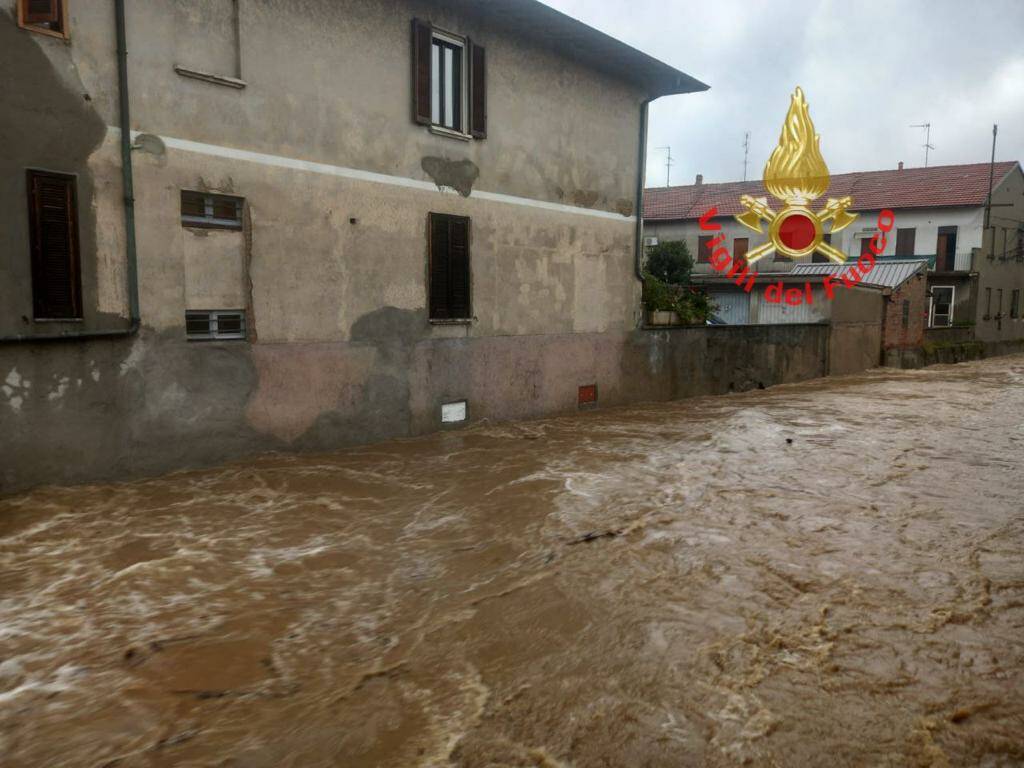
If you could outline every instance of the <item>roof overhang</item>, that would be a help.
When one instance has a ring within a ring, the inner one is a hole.
[[[493,22],[503,31],[538,43],[588,67],[640,87],[650,99],[666,95],[690,93],[707,90],[710,86],[614,38],[535,0],[450,0],[451,4],[465,11]]]

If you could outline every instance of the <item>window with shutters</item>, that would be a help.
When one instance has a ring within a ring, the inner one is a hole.
[[[27,174],[28,186],[33,312],[35,320],[80,320],[82,316],[76,190],[75,176],[30,170]]]
[[[428,267],[429,279],[428,292],[429,316],[432,321],[459,320],[471,320],[470,228],[470,218],[444,214],[430,213],[429,218],[429,246]]]
[[[230,196],[183,190],[181,194],[181,220],[183,226],[191,227],[238,230],[242,229],[243,198]]]
[[[18,0],[18,20],[21,27],[46,34],[62,37],[67,37],[67,17],[66,0]]]
[[[915,250],[915,246],[916,232],[915,228],[898,228],[895,255],[898,256],[914,256]]]
[[[710,235],[698,237],[697,264],[710,263],[711,259],[712,251],[710,244],[713,238]]]
[[[435,29],[429,22],[415,19],[413,23],[413,104],[414,120],[438,132],[456,135],[461,138],[486,138],[486,68],[485,49],[469,39]]]
[[[737,264],[742,265],[746,265],[746,257],[749,247],[749,238],[743,237],[745,238],[735,238],[733,245],[733,261]]]

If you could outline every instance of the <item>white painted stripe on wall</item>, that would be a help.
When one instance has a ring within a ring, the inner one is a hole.
[[[426,191],[437,192],[439,188],[432,182],[268,154],[159,135],[166,147],[187,152],[283,168]],[[589,209],[557,203],[491,192],[474,190],[469,197],[495,202],[537,208],[561,213],[594,217],[635,224],[637,218],[606,211]],[[108,127],[109,134],[116,139],[120,132],[117,127]],[[132,131],[131,135],[133,141],[144,132]]]

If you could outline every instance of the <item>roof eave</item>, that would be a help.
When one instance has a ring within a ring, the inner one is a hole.
[[[491,20],[508,32],[537,42],[587,66],[614,77],[625,80],[642,89],[651,100],[662,96],[707,91],[710,86],[685,73],[638,50],[619,40],[554,9],[536,0],[449,0],[469,12]]]

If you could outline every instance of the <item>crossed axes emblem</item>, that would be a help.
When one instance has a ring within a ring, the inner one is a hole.
[[[823,223],[832,220],[831,232],[841,231],[856,219],[857,215],[846,212],[853,202],[850,195],[839,199],[830,198],[821,212],[816,214],[804,205],[787,205],[779,214],[769,207],[766,197],[755,198],[749,195],[742,195],[739,202],[746,212],[735,217],[741,224],[758,233],[763,233],[762,222],[767,222],[769,229],[769,241],[749,251],[745,256],[747,263],[753,263],[777,250],[790,257],[805,256],[814,251],[820,252],[836,263],[846,262],[846,254],[823,241]],[[813,229],[813,236],[809,235],[808,229]],[[788,221],[791,227],[783,229]]]

